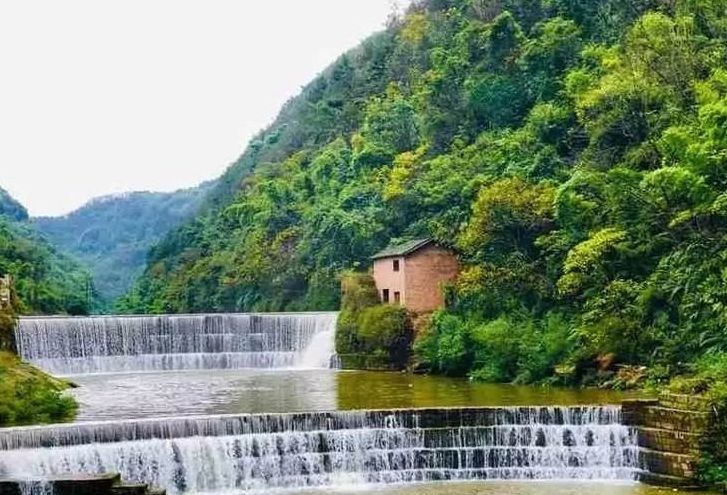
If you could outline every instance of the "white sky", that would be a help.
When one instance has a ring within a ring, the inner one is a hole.
[[[1,0],[0,5],[0,184],[27,207],[32,215],[54,215],[68,213],[94,196],[134,190],[172,190],[215,178],[240,155],[251,136],[272,121],[282,104],[344,51],[383,27],[392,6],[391,0]]]

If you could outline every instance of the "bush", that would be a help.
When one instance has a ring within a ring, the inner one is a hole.
[[[480,322],[444,312],[438,312],[434,317],[430,326],[419,338],[415,344],[416,356],[423,366],[435,372],[457,376],[469,375],[472,379],[480,381],[532,383],[550,379],[555,373],[556,367],[566,359],[573,347],[569,322],[563,315],[556,313],[548,314],[542,321],[527,315],[518,314],[511,316],[502,315],[495,319]]]
[[[409,353],[409,345],[411,341],[411,332],[407,312],[403,307],[388,305],[379,305],[366,308],[358,315],[358,337],[363,347],[364,351],[374,355],[379,354],[387,354],[392,363],[404,365],[408,361]]]
[[[402,307],[391,305],[381,305],[373,278],[368,274],[349,272],[342,277],[342,306],[337,323],[336,340],[336,350],[339,355],[361,355],[361,362],[365,362],[367,357],[375,358],[378,362],[387,361],[396,367],[404,367],[408,360],[412,333],[406,310]]]
[[[341,288],[342,292],[341,309],[337,322],[336,341],[336,353],[341,354],[356,354],[363,351],[362,344],[358,336],[358,320],[360,312],[379,303],[378,295],[373,278],[369,273],[346,272],[341,278]]]
[[[455,315],[441,311],[434,314],[429,327],[415,342],[414,348],[417,359],[422,366],[434,372],[455,376],[463,376],[470,369],[472,362],[469,328],[464,321]]]
[[[378,294],[373,277],[368,273],[347,272],[341,276],[341,287],[342,293],[341,310],[359,311],[365,308],[379,304],[379,299]]]

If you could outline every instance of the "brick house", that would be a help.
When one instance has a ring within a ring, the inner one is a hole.
[[[452,252],[439,246],[430,239],[419,239],[386,248],[373,256],[374,263],[373,274],[379,296],[383,303],[401,304],[411,311],[418,313],[432,311],[445,305],[442,284],[453,281],[457,277],[459,270],[458,260]]]

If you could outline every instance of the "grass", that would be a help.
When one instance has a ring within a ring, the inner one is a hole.
[[[62,393],[70,387],[70,383],[50,376],[28,364],[23,362],[15,355],[9,352],[0,352],[0,426],[9,426],[60,422],[72,420],[75,416],[78,406],[74,399]]]

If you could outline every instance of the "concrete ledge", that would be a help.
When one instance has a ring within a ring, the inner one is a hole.
[[[689,480],[693,478],[695,474],[695,457],[690,455],[679,454],[668,452],[658,451],[647,449],[641,449],[639,457],[643,467],[647,469],[649,473],[679,477]]]
[[[645,484],[655,486],[677,488],[684,491],[696,491],[705,489],[705,487],[696,483],[692,480],[687,479],[680,477],[666,475],[646,472],[641,472],[638,477],[638,481]]]
[[[0,479],[0,495],[21,495],[27,492],[28,485],[36,484],[42,486],[46,484],[52,485],[53,495],[165,495],[165,490],[157,490],[141,484],[123,484],[119,474],[110,473],[93,476],[74,475],[54,478],[46,480],[28,480]]]

